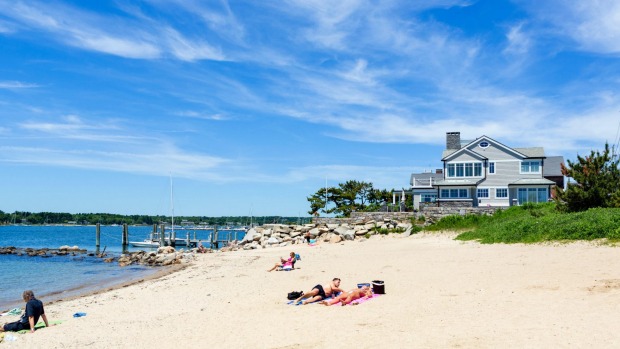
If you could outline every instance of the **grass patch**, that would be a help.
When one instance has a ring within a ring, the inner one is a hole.
[[[554,202],[543,204],[527,204],[498,211],[492,216],[475,215],[453,216],[446,217],[425,229],[430,231],[445,230],[468,230],[457,236],[457,240],[477,240],[482,243],[532,243],[548,241],[592,240],[606,238],[613,242],[620,241],[620,208],[596,208],[581,212],[571,213],[563,213],[556,210]]]

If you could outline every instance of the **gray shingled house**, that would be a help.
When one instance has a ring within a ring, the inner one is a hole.
[[[554,186],[565,187],[560,165],[564,161],[562,156],[546,157],[542,147],[520,148],[511,148],[487,136],[482,136],[472,141],[461,141],[460,132],[447,132],[446,137],[446,147],[442,155],[443,168],[431,173],[422,173],[412,174],[410,183],[415,210],[425,205],[466,207],[519,205],[528,202],[545,202],[551,199]]]

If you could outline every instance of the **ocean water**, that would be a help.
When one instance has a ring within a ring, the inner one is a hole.
[[[100,259],[82,254],[74,256],[55,256],[47,258],[11,255],[0,255],[0,265],[2,270],[0,286],[0,311],[24,306],[21,295],[24,290],[31,289],[44,303],[108,287],[128,281],[139,279],[161,270],[161,267],[134,266],[119,267],[117,263],[105,263]],[[76,246],[95,253],[96,245],[96,226],[0,226],[0,247],[14,246],[20,248],[58,248],[63,245]],[[109,256],[116,256],[122,253],[121,239],[123,226],[101,226],[101,250],[105,249]],[[147,238],[152,230],[152,226],[129,226],[129,241],[141,241]],[[205,243],[209,238],[210,231],[190,232],[190,238],[203,239]],[[243,232],[233,232],[231,238],[243,238]],[[179,232],[176,237],[186,237],[185,232]],[[129,247],[129,251],[136,251],[142,249]],[[227,238],[221,233],[221,238]],[[203,244],[209,248],[208,243]]]

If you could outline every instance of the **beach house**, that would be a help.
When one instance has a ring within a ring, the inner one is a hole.
[[[413,198],[414,208],[419,209],[425,205],[436,206],[467,207],[491,207],[519,205],[529,202],[546,202],[551,200],[555,186],[564,187],[564,178],[561,172],[562,156],[546,156],[543,147],[513,148],[503,144],[487,136],[482,136],[473,140],[461,140],[460,132],[446,132],[446,147],[442,155],[443,168],[427,173],[415,173],[411,175],[410,181]]]

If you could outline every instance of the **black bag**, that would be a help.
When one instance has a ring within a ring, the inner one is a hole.
[[[294,300],[302,296],[303,294],[303,292],[301,291],[293,291],[288,293],[287,298],[290,300]]]

